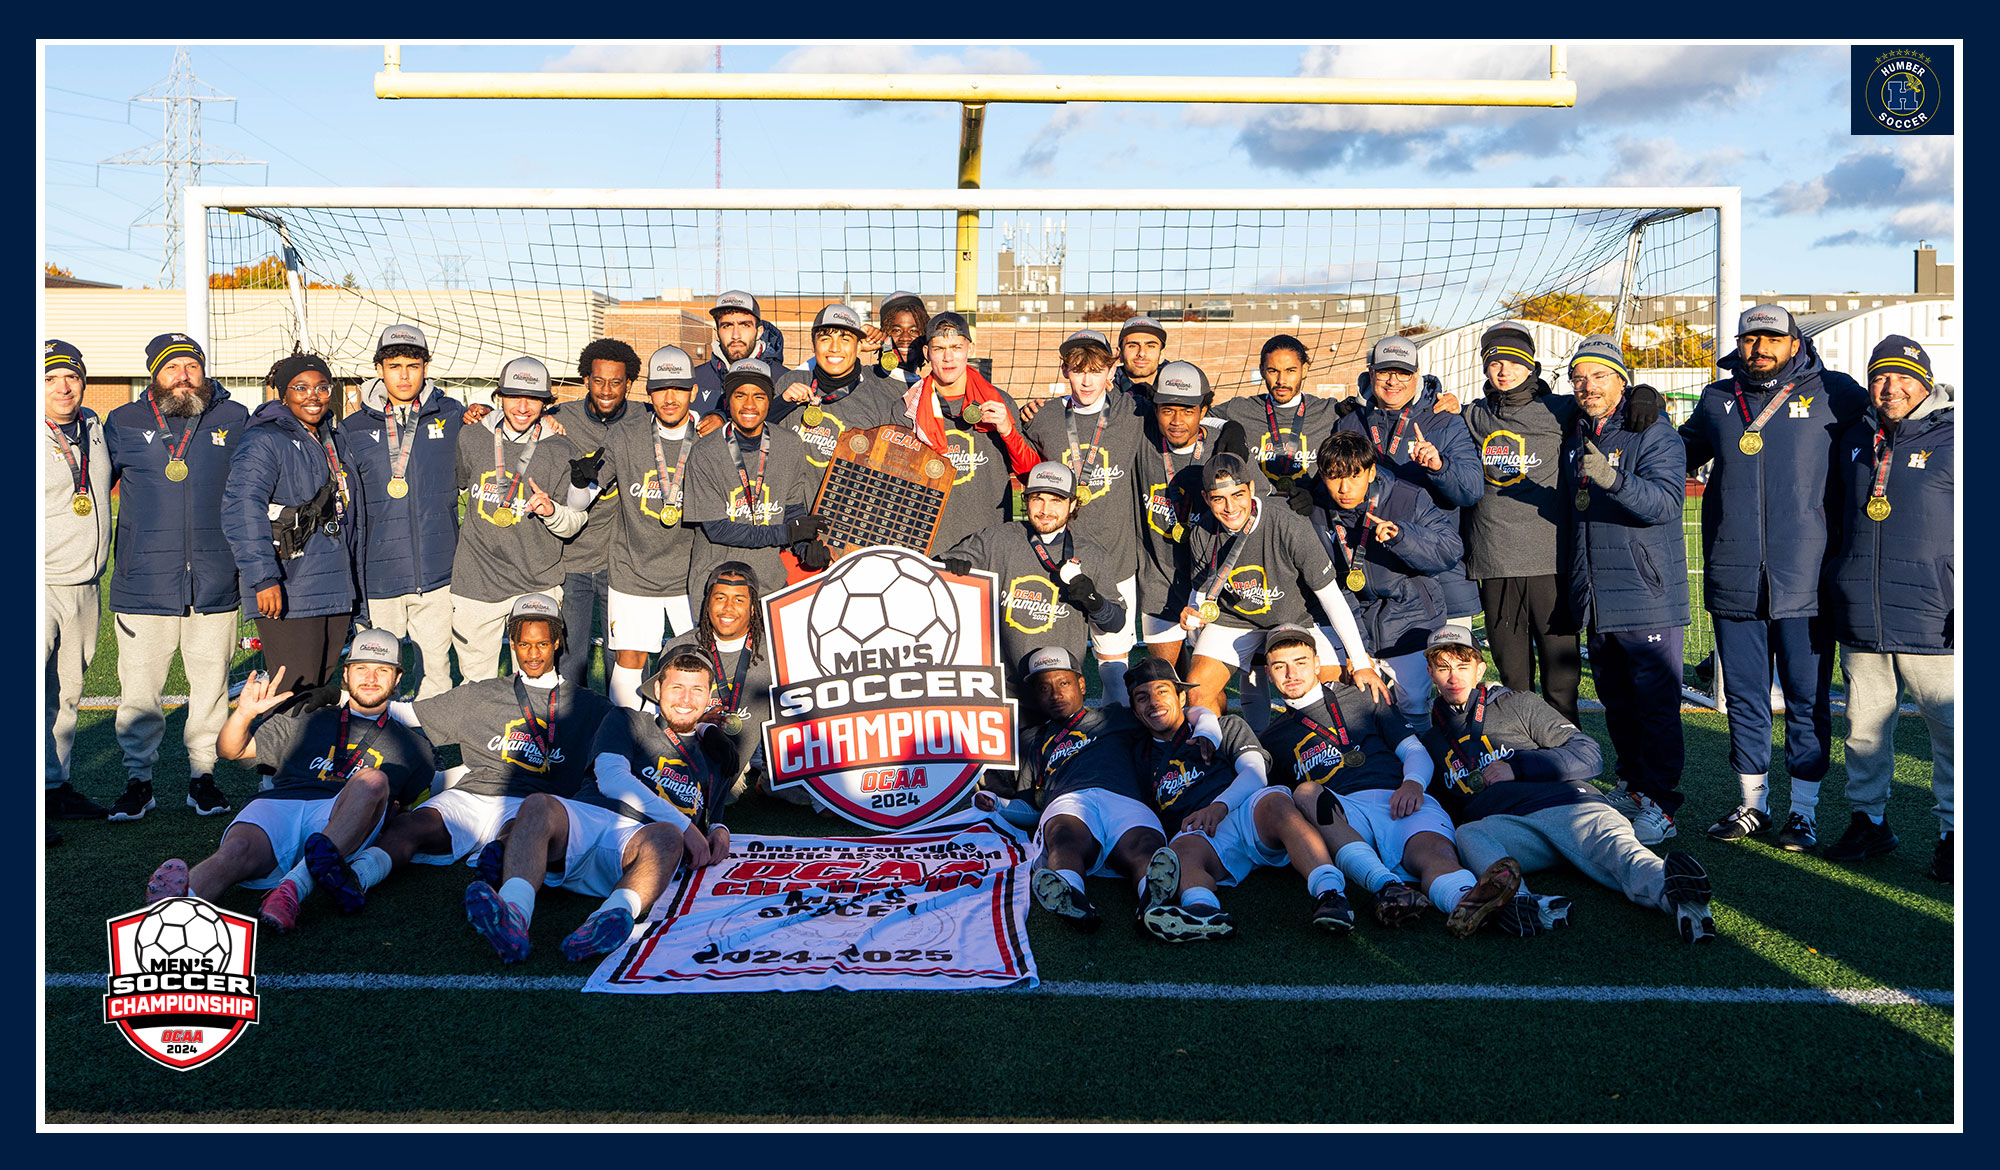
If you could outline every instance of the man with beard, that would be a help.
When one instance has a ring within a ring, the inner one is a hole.
[[[186,802],[203,816],[229,812],[230,806],[213,781],[215,742],[227,713],[227,674],[235,643],[239,596],[236,564],[222,525],[222,501],[232,457],[248,417],[247,410],[206,377],[202,347],[184,333],[156,336],[146,347],[152,385],[139,399],[112,411],[105,422],[112,484],[121,494],[109,601],[117,636],[120,703],[114,725],[129,779],[109,818],[115,821],[138,820],[154,807],[153,773],[166,722],[160,696],[178,647],[189,688],[184,737],[191,773]]]
[[[859,348],[864,331],[859,315],[843,303],[825,305],[815,317],[810,335],[815,354],[813,369],[786,371],[776,378],[777,401],[773,405],[773,421],[793,432],[804,445],[806,458],[817,473],[810,486],[815,495],[840,437],[850,430],[865,430],[896,422],[905,383],[885,381],[862,366]]]
[[[597,486],[597,496],[589,503],[589,523],[563,543],[563,600],[565,628],[577,633],[567,642],[558,669],[569,685],[588,687],[593,648],[593,627],[601,611],[609,634],[608,602],[611,554],[622,518],[615,484],[601,471],[611,434],[627,426],[644,430],[646,410],[631,408],[627,394],[642,374],[638,355],[626,342],[604,337],[587,344],[577,361],[585,392],[580,409],[562,410],[567,435],[581,454],[570,463],[568,482],[575,490]]]
[[[642,684],[642,696],[658,713],[614,709],[602,720],[590,750],[592,773],[572,797],[539,792],[525,798],[506,836],[498,888],[483,877],[469,884],[464,900],[468,920],[507,964],[524,960],[530,952],[529,932],[538,892],[545,884],[604,901],[560,946],[570,962],[597,957],[623,944],[684,861],[696,870],[728,856],[729,832],[718,818],[736,750],[727,733],[712,722],[710,665],[690,646],[670,649],[660,670]]]
[[[45,607],[45,833],[49,845],[61,841],[53,821],[103,819],[109,811],[76,790],[69,781],[70,763],[85,675],[97,647],[100,615],[100,579],[109,558],[111,511],[109,495],[110,458],[98,416],[82,406],[86,376],[82,355],[75,347],[57,339],[45,341],[45,427],[48,441],[43,454],[43,592]]]
[[[696,390],[691,411],[697,417],[697,432],[704,437],[726,423],[729,415],[723,402],[725,377],[731,366],[743,360],[760,357],[763,341],[763,323],[758,303],[749,292],[731,289],[719,296],[710,310],[716,338],[710,358],[695,367]]]
[[[904,393],[894,422],[910,427],[924,444],[950,461],[956,474],[931,546],[934,551],[952,547],[965,537],[1011,517],[1011,479],[1025,474],[1042,460],[1020,432],[1014,399],[991,384],[972,364],[976,349],[969,322],[954,311],[933,318],[925,348],[928,373]]]
[[[1727,378],[1707,385],[1680,433],[1686,445],[1689,473],[1713,462],[1702,503],[1703,601],[1714,620],[1717,660],[1728,720],[1731,760],[1741,788],[1740,804],[1708,829],[1712,839],[1734,840],[1770,832],[1771,689],[1774,659],[1784,695],[1787,769],[1792,779],[1790,812],[1776,839],[1780,848],[1801,853],[1815,848],[1818,791],[1829,764],[1832,637],[1819,611],[1823,571],[1840,517],[1837,478],[1832,475],[1838,432],[1865,410],[1867,395],[1850,377],[1827,369],[1788,311],[1776,305],[1757,305],[1739,315],[1736,352],[1717,361]]]
[[[906,386],[915,383],[921,376],[923,354],[920,342],[927,334],[930,317],[920,295],[898,290],[884,301],[879,312],[880,328],[869,326],[864,335],[862,351],[872,363],[873,372],[880,378],[898,380]]]
[[[1309,360],[1304,344],[1291,335],[1279,334],[1264,342],[1258,365],[1265,389],[1262,394],[1240,396],[1222,403],[1215,411],[1220,417],[1237,422],[1243,429],[1252,459],[1269,482],[1271,494],[1282,499],[1313,474],[1315,453],[1338,420],[1334,402],[1304,393],[1303,383]]]
[[[767,422],[774,392],[773,373],[763,361],[748,358],[731,366],[725,378],[721,407],[731,416],[728,425],[696,442],[687,468],[687,519],[697,524],[689,580],[703,579],[719,562],[737,560],[751,566],[761,591],[774,592],[787,584],[787,570],[779,551],[787,546],[807,571],[823,570],[831,559],[821,536],[826,525],[811,511],[816,479],[802,443],[791,429]]]
[[[218,739],[217,750],[224,759],[257,761],[272,771],[272,786],[254,796],[224,832],[217,852],[190,869],[181,858],[169,859],[155,870],[146,890],[146,903],[190,894],[213,902],[233,885],[269,890],[260,905],[259,918],[281,934],[295,929],[302,900],[324,887],[342,913],[354,913],[365,904],[359,871],[377,880],[387,872],[379,857],[362,855],[375,839],[392,802],[406,801],[429,782],[434,759],[431,745],[419,733],[392,720],[387,712],[401,673],[401,642],[383,631],[357,633],[348,647],[342,673],[347,700],[305,712],[300,704],[281,710],[293,697],[280,668],[269,675],[252,673]]]

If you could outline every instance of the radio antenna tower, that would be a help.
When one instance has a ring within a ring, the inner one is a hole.
[[[184,226],[182,221],[181,196],[184,187],[199,184],[204,165],[265,165],[262,160],[252,160],[227,150],[205,146],[201,134],[201,107],[205,102],[232,102],[237,99],[221,93],[195,76],[185,46],[176,46],[172,70],[168,77],[129,100],[137,102],[160,102],[164,108],[164,130],[160,141],[102,160],[108,164],[164,167],[164,220],[133,225],[165,228],[164,250],[158,285],[163,288],[178,287],[181,274]]]

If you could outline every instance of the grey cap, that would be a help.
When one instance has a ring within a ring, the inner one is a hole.
[[[346,655],[346,664],[350,665],[364,663],[383,664],[397,667],[400,671],[402,664],[402,653],[401,642],[397,637],[379,629],[368,629],[358,633],[350,640]],[[401,341],[394,344],[408,344]]]
[[[1059,357],[1066,357],[1071,350],[1084,346],[1096,346],[1109,353],[1113,349],[1109,340],[1102,332],[1090,329],[1081,329],[1068,336],[1059,346]]]
[[[1800,333],[1795,318],[1786,308],[1773,304],[1758,304],[1739,314],[1736,336],[1764,333],[1798,337]]]
[[[1249,465],[1245,459],[1233,452],[1220,452],[1209,458],[1201,470],[1201,489],[1204,494],[1217,490],[1218,486],[1226,481],[1231,486],[1254,483]]]
[[[1023,497],[1039,492],[1057,494],[1070,499],[1075,499],[1075,476],[1070,467],[1058,461],[1044,461],[1034,466],[1024,481]]]
[[[524,617],[544,618],[561,621],[561,609],[559,603],[547,595],[540,593],[529,593],[516,598],[510,609],[509,619]]]
[[[1367,365],[1370,370],[1401,370],[1414,373],[1419,369],[1419,357],[1417,347],[1406,337],[1391,335],[1378,340],[1370,352]]]
[[[1060,647],[1045,647],[1031,650],[1021,662],[1021,676],[1025,679],[1047,671],[1062,670],[1081,674],[1080,668],[1069,651]]]
[[[898,290],[882,303],[878,312],[878,317],[885,317],[903,302],[911,302],[914,308],[921,310],[924,306],[921,296],[913,292]]]
[[[1454,646],[1477,650],[1471,632],[1460,626],[1447,624],[1430,634],[1424,649],[1427,655],[1433,650]]]
[[[554,398],[549,372],[543,362],[531,356],[521,356],[508,361],[501,369],[495,392],[502,396],[534,397],[546,401]]]
[[[689,355],[677,346],[668,345],[656,349],[648,358],[646,387],[648,391],[666,388],[693,388],[695,384],[693,364]]]
[[[1282,624],[1267,631],[1264,636],[1262,646],[1267,653],[1282,643],[1300,642],[1317,647],[1314,631],[1306,626],[1295,624]]]
[[[927,341],[947,331],[955,331],[968,338],[972,336],[971,327],[963,315],[955,311],[947,311],[939,314],[931,319],[926,337]]]
[[[717,318],[726,312],[737,311],[746,312],[762,321],[761,315],[757,301],[750,293],[740,290],[731,290],[719,295],[711,309],[711,318]]]
[[[769,390],[774,389],[774,376],[769,365],[757,358],[745,358],[729,365],[723,376],[722,386],[725,391],[739,384],[750,383],[758,384]]]
[[[419,328],[413,325],[402,323],[396,323],[383,330],[378,341],[378,349],[400,345],[413,346],[429,350],[427,340]]]
[[[1152,398],[1155,405],[1180,405],[1201,406],[1211,390],[1205,374],[1195,365],[1186,361],[1177,360],[1166,363],[1157,370]]]
[[[1139,315],[1127,319],[1121,327],[1118,337],[1121,346],[1126,337],[1133,333],[1145,333],[1155,336],[1164,344],[1167,338],[1164,326],[1157,320],[1149,316]]]
[[[1605,365],[1615,370],[1628,385],[1633,381],[1632,374],[1626,362],[1622,348],[1615,337],[1607,334],[1597,334],[1585,338],[1571,355],[1569,367],[1572,371],[1580,362],[1592,362]]]
[[[848,305],[836,302],[825,306],[815,315],[811,330],[814,335],[823,329],[839,329],[851,332],[858,336],[865,336],[865,328],[858,313]]]

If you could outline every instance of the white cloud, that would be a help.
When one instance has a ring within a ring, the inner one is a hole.
[[[1035,175],[1046,176],[1054,173],[1057,153],[1062,139],[1073,131],[1093,121],[1095,116],[1094,107],[1082,104],[1071,104],[1059,108],[1033,135],[1018,160],[1018,165]]]
[[[621,44],[577,45],[563,55],[545,62],[541,71],[554,72],[607,72],[684,73],[707,72],[713,69],[714,45],[655,44]]]
[[[1726,147],[1691,155],[1671,136],[1649,138],[1621,135],[1612,141],[1615,160],[1601,180],[1602,185],[1650,186],[1711,186],[1730,185],[1742,174],[1746,163],[1752,156],[1740,148]]]
[[[1007,47],[970,47],[961,55],[950,53],[921,53],[916,47],[898,43],[861,44],[808,46],[787,54],[776,63],[774,71],[804,73],[959,74],[1003,74],[1039,72],[1040,66],[1029,54]]]
[[[1809,179],[1786,182],[1759,197],[1763,203],[1778,215],[1819,214],[1828,211],[1869,208],[1906,208],[1916,201],[1951,200],[1955,194],[1953,179],[1954,141],[1941,135],[1873,144],[1842,155],[1823,173]]]

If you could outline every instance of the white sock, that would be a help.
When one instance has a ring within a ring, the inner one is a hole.
[[[613,665],[610,674],[609,686],[610,696],[614,704],[627,709],[638,710],[640,706],[639,688],[644,675],[643,669]]]
[[[367,890],[387,877],[393,865],[385,851],[371,845],[350,860],[350,865],[362,889]]]
[[[1768,774],[1738,774],[1739,783],[1742,797],[1741,804],[1768,813]]]
[[[291,880],[296,884],[301,901],[313,892],[315,884],[305,860],[302,856],[298,863],[285,873],[283,880]]]
[[[1316,898],[1330,890],[1337,891],[1344,891],[1345,883],[1343,876],[1336,866],[1330,864],[1317,867],[1307,876],[1308,893]]]
[[[639,898],[635,891],[625,888],[619,888],[614,890],[610,896],[606,898],[596,913],[600,913],[622,907],[636,920],[640,917]]]
[[[534,887],[523,878],[512,878],[505,881],[498,891],[500,897],[520,910],[525,922],[531,923],[536,893]]]
[[[1478,879],[1468,870],[1462,869],[1444,874],[1431,883],[1427,892],[1431,902],[1439,911],[1448,915],[1457,908],[1464,895],[1476,885]]]
[[[1358,841],[1343,847],[1335,856],[1334,862],[1350,881],[1373,893],[1378,892],[1385,885],[1397,880],[1393,872],[1386,867],[1373,849],[1364,842]]]
[[[1129,696],[1124,679],[1129,667],[1127,661],[1099,659],[1098,670],[1104,701],[1109,704],[1129,705]]]
[[[1202,909],[1212,911],[1220,909],[1219,902],[1213,891],[1198,887],[1190,887],[1181,891],[1179,901],[1183,907],[1191,909]]]
[[[1802,781],[1794,778],[1791,787],[1791,811],[1804,816],[1810,822],[1815,821],[1816,809],[1819,797],[1820,783]]]
[[[1058,869],[1053,871],[1078,893],[1083,893],[1085,889],[1084,879],[1082,875],[1074,871],[1063,869]]]

